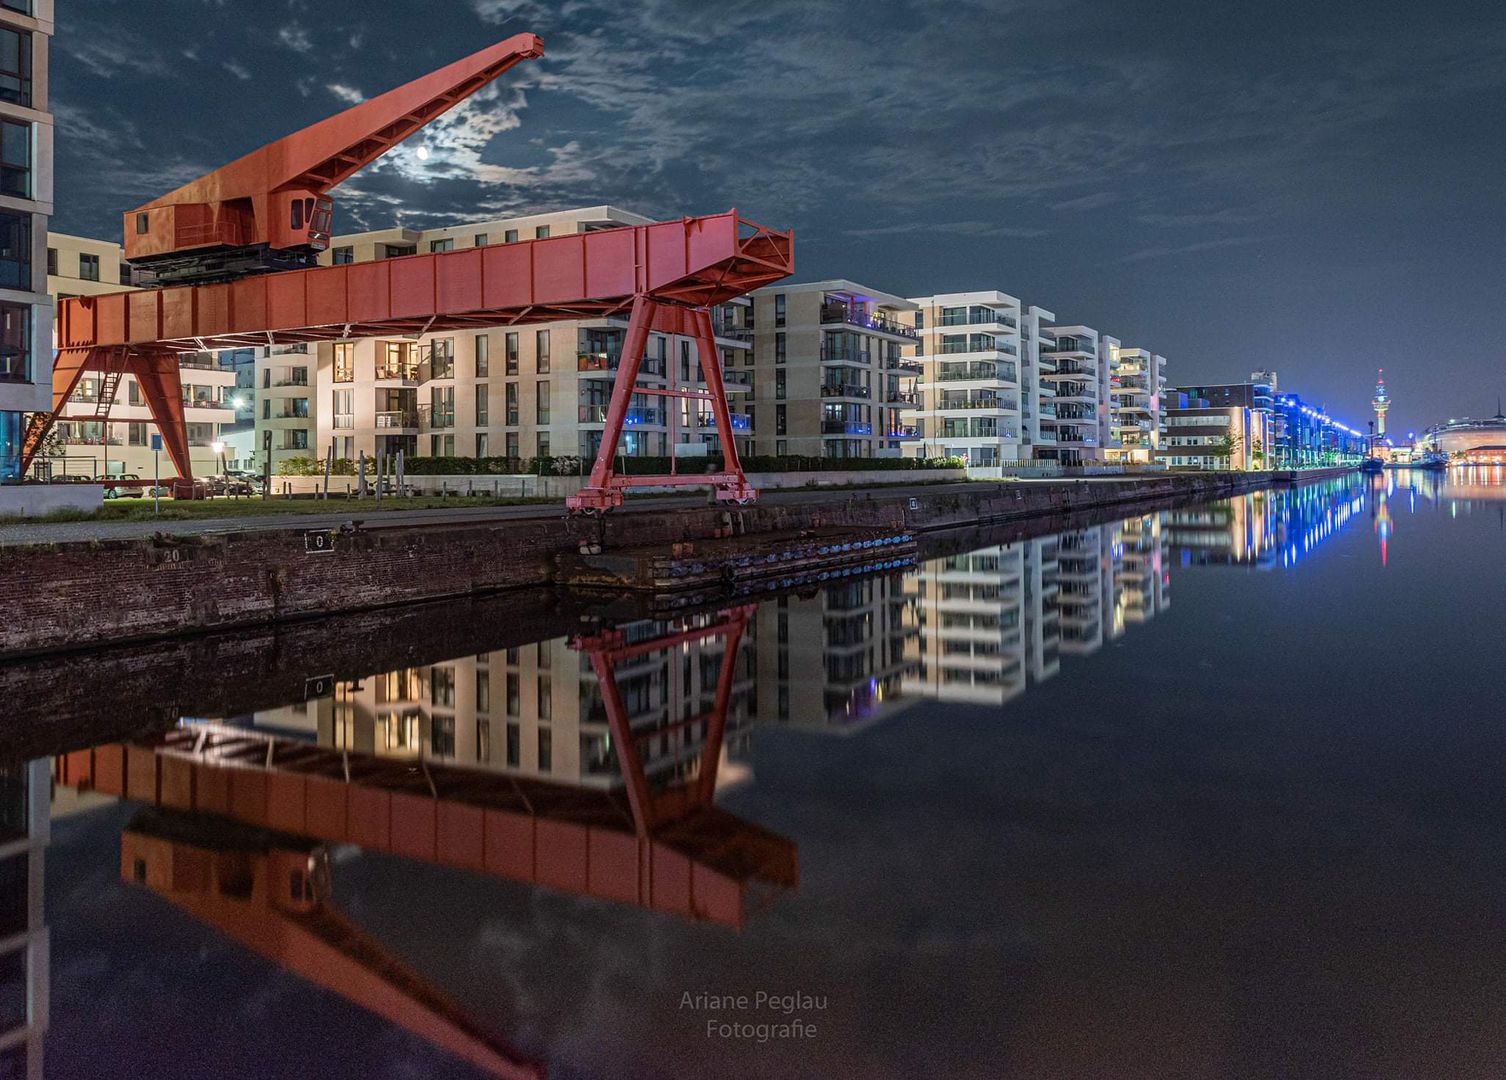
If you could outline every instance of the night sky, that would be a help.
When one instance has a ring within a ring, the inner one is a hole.
[[[1385,366],[1396,433],[1454,416],[1491,414],[1506,385],[1506,201],[1506,9],[1497,3],[1124,3],[1090,0],[822,3],[815,0],[559,0],[152,0],[60,0],[53,58],[59,230],[118,239],[120,213],[264,143],[509,35],[529,29],[544,38],[548,57],[520,67],[429,131],[426,163],[412,140],[337,191],[336,229],[435,224],[604,203],[663,217],[738,208],[757,221],[796,229],[798,278],[841,276],[904,295],[994,287],[1167,356],[1172,383],[1241,379],[1257,366],[1277,369],[1282,383],[1363,429],[1376,368]]]

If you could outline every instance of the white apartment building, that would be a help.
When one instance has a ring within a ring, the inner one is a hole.
[[[843,279],[769,286],[753,292],[755,398],[764,408],[753,439],[756,454],[846,458],[900,456],[915,432],[902,416],[913,406],[921,364],[901,352],[920,341],[911,316],[918,306],[911,301]]]
[[[254,432],[251,452],[258,474],[263,470],[270,454],[272,475],[290,458],[307,458],[316,456],[317,439],[314,398],[317,376],[317,352],[315,347],[304,344],[278,346],[257,350],[254,373]]]
[[[1052,328],[1041,342],[1042,382],[1053,390],[1055,449],[1041,455],[1066,467],[1103,463],[1109,423],[1108,406],[1108,363],[1119,342],[1112,338],[1102,338],[1096,329],[1080,325],[1064,325]],[[1050,422],[1043,422],[1043,429],[1054,425]]]
[[[257,415],[259,447],[263,428],[273,431],[274,459],[302,453],[303,432],[310,433],[308,455],[320,459],[332,443],[338,458],[394,456],[542,458],[580,456],[588,469],[598,450],[627,324],[627,316],[570,320],[400,337],[317,344],[305,416],[301,415],[302,384],[264,389],[288,391],[274,400],[271,416]],[[428,230],[396,228],[334,238],[322,261],[340,265],[650,223],[650,219],[608,205]],[[630,457],[715,453],[718,439],[709,403],[638,394],[632,399],[618,451]],[[746,299],[713,311],[714,329],[728,388],[734,433],[741,451],[752,450],[752,336]],[[637,384],[650,387],[704,388],[691,338],[652,333]],[[271,368],[297,368],[295,361],[271,357]]]
[[[935,295],[911,300],[917,306],[912,317],[920,337],[915,352],[924,369],[916,387],[917,397],[904,417],[904,425],[914,427],[911,457],[963,457],[971,475],[986,476],[991,471],[1030,460],[1023,433],[1022,384],[1031,371],[1030,358],[1022,359],[1021,323],[1022,305],[1018,298],[995,291]]]
[[[138,381],[127,374],[111,394],[100,372],[91,372],[81,379],[54,430],[54,444],[61,447],[62,457],[39,455],[38,466],[54,475],[151,477],[159,464],[165,477],[176,472],[165,456],[155,463],[150,436],[157,430]],[[195,476],[220,473],[223,450],[216,452],[227,428],[235,424],[236,372],[211,353],[182,354],[180,369],[190,456]],[[58,233],[46,234],[49,294],[57,300],[131,290],[129,272],[120,244]]]
[[[53,0],[3,0],[0,4],[0,483],[17,480],[28,413],[51,411],[51,353],[48,347],[53,306],[46,290],[47,222],[53,211],[53,118],[49,110],[48,76],[50,39],[54,31]]]
[[[1110,361],[1109,388],[1112,432],[1120,445],[1107,449],[1108,461],[1130,464],[1152,464],[1165,434],[1164,406],[1167,388],[1165,357],[1146,349],[1120,347]]]

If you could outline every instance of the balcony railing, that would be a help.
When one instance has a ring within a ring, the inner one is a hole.
[[[713,329],[714,337],[750,343],[754,340],[754,330],[747,328],[716,325]]]
[[[1001,341],[994,341],[992,345],[985,346],[978,342],[951,342],[941,341],[938,350],[938,355],[946,355],[976,353],[1002,353],[1012,356],[1018,356],[1017,347],[1010,343]]]
[[[1089,339],[1065,336],[1054,341],[1042,339],[1041,348],[1042,353],[1061,354],[1080,352],[1096,355],[1098,347]]]
[[[822,346],[819,357],[822,362],[845,363],[869,365],[873,357],[870,350],[828,349]]]
[[[729,418],[731,429],[735,432],[746,432],[751,430],[750,418],[742,414],[730,414]],[[715,413],[699,413],[696,419],[699,427],[706,428],[716,428],[716,422]]]
[[[943,397],[937,406],[938,411],[986,409],[991,410],[999,409],[1012,411],[1018,409],[1018,403],[1015,399],[992,397],[968,398],[951,398]]]
[[[417,429],[419,425],[416,411],[384,411],[375,413],[375,428],[380,429]]]
[[[856,384],[822,384],[820,391],[822,397],[843,397],[863,399],[867,399],[871,396],[870,388]]]
[[[872,435],[872,424],[860,421],[823,420],[821,426],[822,435],[833,434],[840,434],[866,436]]]
[[[900,425],[891,427],[886,436],[892,439],[913,439],[918,438],[918,428],[914,425]]]
[[[1015,329],[1018,324],[1014,316],[986,309],[980,310],[976,309],[965,313],[941,314],[937,325],[945,327],[951,326],[1001,324]]]
[[[923,372],[923,365],[920,361],[908,358],[895,358],[887,362],[885,366],[888,370],[895,371],[908,376],[920,376]]]
[[[626,410],[623,422],[625,426],[666,426],[665,412],[662,408],[644,407],[634,407]],[[605,423],[608,405],[581,405],[578,409],[579,423],[600,424]]]
[[[374,375],[378,381],[397,381],[415,383],[422,381],[420,364],[398,364],[397,365],[378,364]]]
[[[886,397],[886,401],[891,404],[895,404],[914,405],[919,403],[919,395],[911,392],[890,391]]]
[[[420,431],[443,430],[452,429],[455,425],[455,414],[453,406],[437,409],[433,406],[428,404],[418,405],[418,416]]]
[[[823,324],[839,322],[875,331],[887,333],[908,338],[914,340],[918,339],[918,333],[913,327],[905,326],[885,316],[870,313],[844,303],[830,302],[823,304],[821,310],[821,320]]]
[[[948,381],[981,380],[1014,381],[1014,374],[1002,365],[993,363],[973,363],[969,364],[945,365],[940,367],[937,373],[937,381],[944,382]]]

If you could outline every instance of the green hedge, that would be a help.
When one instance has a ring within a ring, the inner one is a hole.
[[[592,462],[569,456],[537,458],[477,457],[414,457],[405,459],[406,475],[577,475],[590,470]],[[885,471],[920,469],[963,469],[965,462],[960,458],[830,458],[788,455],[780,456],[745,456],[740,459],[746,472],[840,472],[866,470]],[[671,461],[666,457],[631,456],[618,458],[618,469],[628,475],[661,475],[669,472]],[[280,463],[279,474],[287,476],[323,476],[323,461],[310,457],[295,457]],[[720,456],[679,458],[678,471],[685,474],[719,471],[724,465]],[[336,458],[331,475],[354,476],[358,472],[355,461]],[[368,459],[368,475],[375,474],[375,463]]]

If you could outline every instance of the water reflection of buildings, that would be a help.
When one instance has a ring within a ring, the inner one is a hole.
[[[256,727],[302,735],[331,748],[409,760],[421,759],[607,788],[622,783],[601,683],[589,650],[564,637],[335,683],[331,697],[254,714]],[[686,779],[696,771],[706,726],[685,723],[711,708],[729,638],[725,633],[677,639],[675,628],[659,621],[634,622],[620,631],[627,644],[659,642],[617,662],[616,683],[634,731],[644,736],[643,766],[653,780]],[[750,636],[739,633],[726,720],[726,753],[734,757],[742,749],[755,706]],[[723,783],[737,775],[737,767],[723,760]]]
[[[906,615],[908,600],[902,575],[854,579],[807,594],[781,596],[761,608],[755,623],[758,688],[756,697],[768,721],[814,731],[849,734],[874,724],[904,705],[901,694],[907,663],[906,639],[915,633]]]
[[[43,896],[45,850],[49,837],[49,763],[44,760],[0,768],[0,1076],[40,1080],[43,1074],[43,1037],[48,1024],[49,1000],[48,930],[45,926]]]
[[[1272,489],[1227,501],[1168,511],[1165,526],[1171,546],[1177,551],[1181,565],[1239,565],[1267,569],[1293,566],[1342,529],[1365,508],[1366,489],[1361,477],[1349,477],[1331,482]]]
[[[918,632],[911,644],[915,661],[903,684],[907,692],[946,700],[1001,704],[1059,672],[1059,655],[1089,655],[1124,632],[1126,625],[1144,623],[1169,605],[1169,585],[1161,513],[1027,540],[927,562],[908,582]]]

